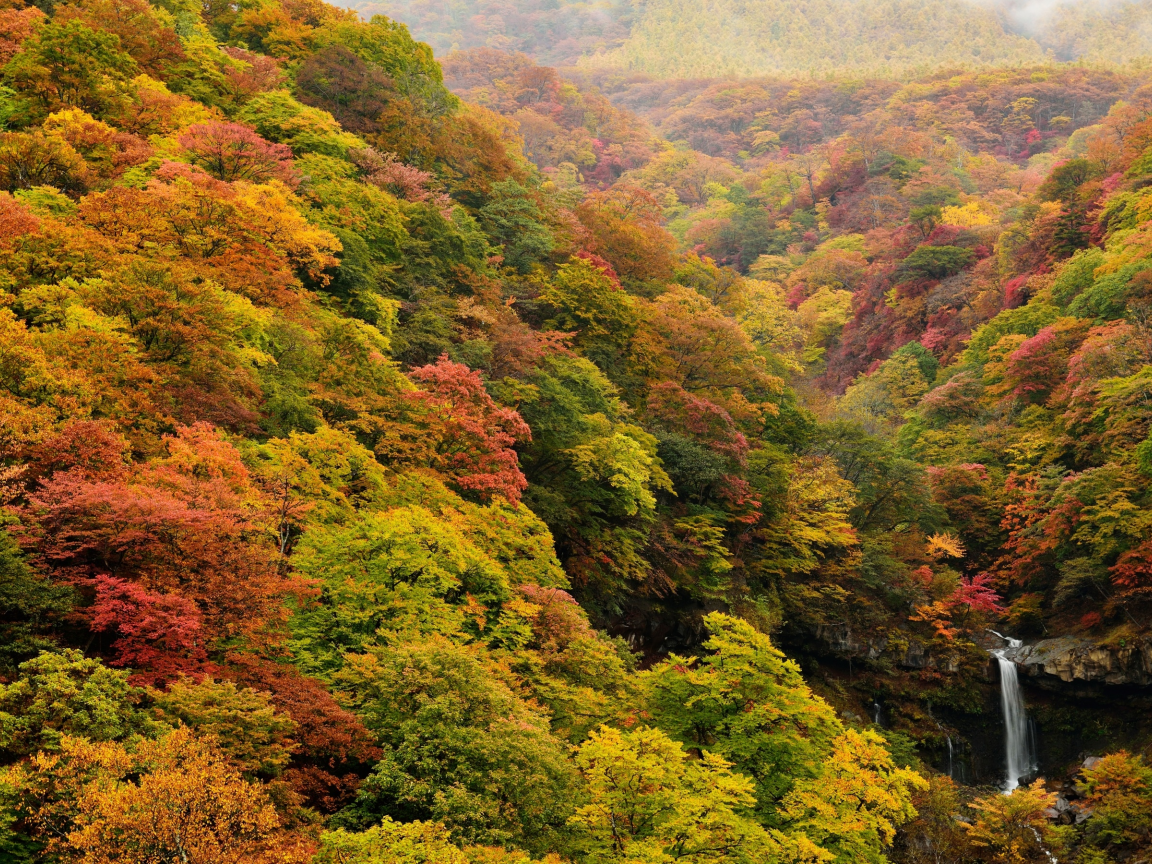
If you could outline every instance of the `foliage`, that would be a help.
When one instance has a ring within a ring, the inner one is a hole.
[[[588,803],[577,808],[570,821],[591,844],[593,860],[622,861],[676,860],[684,857],[712,861],[761,860],[778,856],[782,841],[739,812],[753,803],[750,781],[730,771],[729,763],[716,754],[707,753],[698,762],[690,761],[679,745],[658,731],[641,727],[628,733],[605,727],[591,735],[578,751],[576,762],[588,786]]]
[[[35,831],[48,840],[48,848],[65,861],[105,861],[173,859],[191,861],[306,860],[303,849],[280,833],[277,815],[261,789],[238,776],[211,744],[195,738],[187,731],[177,729],[158,741],[141,741],[130,749],[115,743],[90,743],[81,738],[63,737],[59,755],[40,754],[14,772],[12,779],[25,798],[22,807]]]

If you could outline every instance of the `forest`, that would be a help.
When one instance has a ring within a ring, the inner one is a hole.
[[[429,44],[440,57],[455,51],[485,48],[524,53],[549,66],[584,66],[676,78],[776,75],[795,78],[856,76],[915,77],[938,69],[1019,67],[1048,61],[1105,64],[1144,63],[1152,48],[1152,4],[1147,0],[792,0],[594,0],[350,0],[349,5],[367,15],[382,14],[409,25],[414,37]]]
[[[0,24],[0,860],[17,864],[763,864],[1132,863],[1152,855],[1152,726],[1146,717],[1152,648],[1152,88],[1140,67],[1063,64],[1025,53],[1011,64],[859,78],[659,78],[642,69],[555,68],[513,46],[478,45],[437,55],[401,22],[308,0],[5,1]],[[1015,763],[1008,677],[1020,668],[1036,743]],[[601,8],[526,3],[521,12],[546,28],[562,11],[620,38]]]

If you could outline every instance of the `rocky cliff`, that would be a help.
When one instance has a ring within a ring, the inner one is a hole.
[[[1066,636],[1042,640],[1007,651],[1006,657],[1014,661],[1039,686],[1062,684],[1080,684],[1147,687],[1152,685],[1152,639],[1143,639],[1115,645],[1106,645],[1077,637]]]

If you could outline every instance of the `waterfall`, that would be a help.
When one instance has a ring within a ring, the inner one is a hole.
[[[1019,682],[1016,664],[1006,657],[1007,651],[1021,647],[1022,641],[1005,637],[990,630],[1008,643],[1007,647],[990,652],[998,659],[1001,693],[1001,702],[1004,719],[1006,764],[1005,794],[1009,794],[1020,785],[1020,779],[1036,770],[1035,748],[1021,688]]]
[[[880,726],[882,725],[881,721],[882,717],[881,714],[881,704],[877,701],[873,701],[873,721],[875,725]]]
[[[954,753],[953,745],[951,737],[947,735],[948,759],[948,775],[950,779],[955,779],[953,775],[954,771],[953,765]]]

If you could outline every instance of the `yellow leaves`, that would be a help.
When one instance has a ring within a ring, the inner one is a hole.
[[[220,118],[220,113],[215,109],[194,101],[186,96],[172,93],[163,82],[154,79],[145,74],[141,74],[132,80],[132,101],[119,122],[128,131],[145,136],[168,136],[178,134],[192,125]]]
[[[359,833],[348,832],[343,829],[327,832],[323,835],[314,864],[468,864],[470,858],[452,843],[451,837],[443,825],[431,822],[398,823],[386,816],[381,823]]]
[[[930,536],[927,541],[926,550],[929,556],[937,560],[944,558],[964,558],[966,551],[962,542],[957,536],[949,532],[940,532]]]
[[[59,755],[39,755],[14,771],[13,778],[23,797],[24,813],[51,850],[65,861],[87,864],[148,864],[162,859],[198,864],[237,864],[264,860],[303,861],[302,850],[280,833],[279,820],[261,787],[244,780],[209,741],[197,739],[183,727],[156,741],[142,740],[131,748],[118,743],[94,743],[65,736]]]
[[[824,286],[798,306],[799,317],[807,335],[807,342],[803,357],[808,363],[817,360],[823,355],[825,341],[830,337],[836,336],[852,316],[852,291]]]
[[[739,309],[736,317],[741,327],[756,346],[776,358],[790,371],[800,372],[802,368],[798,361],[803,339],[799,314],[788,307],[782,288],[777,283],[748,279],[743,282],[743,289],[738,299]]]
[[[986,202],[980,201],[972,201],[964,205],[943,207],[941,214],[941,220],[943,224],[969,228],[990,225],[997,214],[994,206]]]
[[[1043,844],[1053,830],[1044,812],[1055,803],[1056,794],[1045,791],[1043,778],[1039,778],[1029,786],[1016,788],[1010,795],[996,793],[972,802],[970,806],[980,814],[974,824],[964,826],[968,831],[971,844],[988,850],[989,860],[998,864],[1026,864],[1049,860]]]
[[[803,457],[794,464],[788,490],[788,511],[792,518],[790,532],[799,543],[827,547],[845,547],[855,545],[858,539],[847,515],[856,502],[854,486],[842,477],[831,459],[819,457]]]
[[[698,760],[689,760],[680,745],[660,731],[642,727],[629,733],[603,726],[577,749],[576,761],[587,784],[589,803],[578,808],[568,822],[583,832],[592,844],[594,861],[665,862],[681,859],[718,862],[778,860],[782,839],[776,831],[771,834],[740,812],[755,804],[752,781],[732,771],[730,763],[718,754],[705,751]]]
[[[784,815],[793,827],[815,842],[836,851],[841,861],[881,861],[881,848],[890,844],[898,826],[916,815],[911,798],[911,790],[926,788],[927,782],[911,769],[897,767],[885,747],[884,740],[870,729],[860,732],[849,729],[834,741],[831,753],[817,778],[800,780],[784,800]]]
[[[335,254],[343,250],[340,242],[333,234],[311,225],[300,213],[302,204],[295,194],[277,180],[267,184],[237,183],[237,202],[246,218],[247,225],[267,246],[284,254],[296,269],[306,272],[314,280],[326,285],[331,278],[325,271],[338,265]]]
[[[670,482],[651,452],[637,438],[645,435],[638,429],[625,427],[625,431],[617,431],[610,435],[598,438],[565,451],[582,480],[595,483],[606,483],[619,493],[615,499],[624,515],[650,514],[655,508],[656,500],[649,487],[670,488]]]

